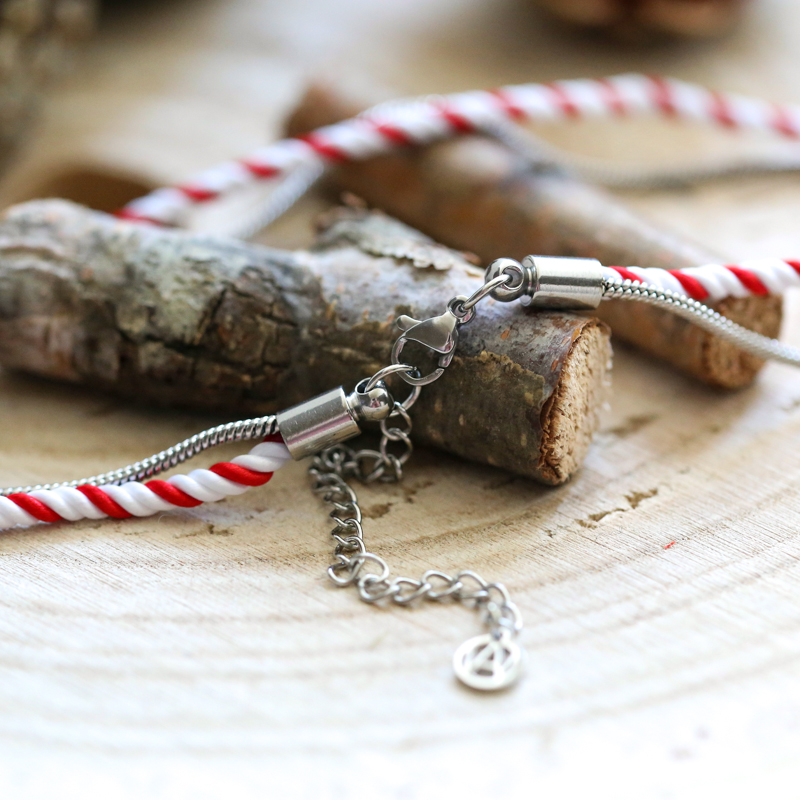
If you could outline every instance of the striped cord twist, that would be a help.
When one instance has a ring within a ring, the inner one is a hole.
[[[800,139],[800,106],[775,103],[730,93],[723,93],[675,79],[635,74],[625,74],[601,79],[582,79],[518,85],[485,91],[474,91],[386,103],[354,118],[318,129],[306,135],[288,138],[258,149],[244,158],[229,161],[202,172],[178,186],[162,188],[125,206],[118,215],[125,219],[162,225],[179,225],[185,213],[194,206],[214,200],[250,183],[277,178],[304,166],[324,166],[370,158],[410,146],[422,145],[464,134],[487,130],[498,123],[533,121],[541,122],[634,116],[654,116],[713,124],[725,129],[766,131],[792,139]]]
[[[614,281],[619,279],[637,281],[679,294],[684,294],[695,300],[712,303],[728,297],[741,298],[754,295],[761,296],[782,294],[790,288],[800,287],[800,261],[770,258],[749,260],[736,264],[710,264],[678,270],[668,270],[656,268],[626,267],[615,266],[603,267],[604,278]]]
[[[132,481],[118,485],[95,485],[61,486],[0,496],[0,530],[20,525],[27,526],[41,522],[50,523],[68,520],[142,517],[179,508],[192,508],[206,502],[215,502],[227,497],[241,494],[249,488],[266,484],[275,472],[291,459],[288,450],[279,437],[274,436],[254,446],[247,454],[237,456],[230,461],[215,464],[207,469],[196,469],[185,475],[179,474],[164,480],[155,479],[145,482]]]

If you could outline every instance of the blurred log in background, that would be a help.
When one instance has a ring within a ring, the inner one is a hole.
[[[661,37],[702,38],[720,36],[730,31],[740,19],[747,0],[535,0],[536,4],[561,21],[591,30],[607,32],[618,38],[628,40],[648,40]]]
[[[95,0],[4,0],[0,6],[0,167],[4,166],[14,149],[20,142],[35,112],[43,92],[50,82],[68,66],[76,44],[88,35],[94,24],[97,4]]]

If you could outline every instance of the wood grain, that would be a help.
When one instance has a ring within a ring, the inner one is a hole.
[[[420,798],[504,796],[515,798],[796,798],[800,747],[800,540],[798,520],[800,376],[788,368],[768,366],[752,388],[723,397],[619,347],[612,409],[582,473],[566,486],[550,491],[498,471],[432,453],[418,452],[403,486],[365,489],[365,539],[404,573],[469,566],[507,583],[528,624],[523,639],[531,655],[527,679],[508,695],[482,698],[459,688],[449,674],[452,650],[479,627],[469,611],[449,606],[379,611],[328,585],[324,576],[330,547],[325,510],[308,493],[303,465],[290,466],[265,489],[229,503],[149,520],[68,525],[2,534],[0,553],[0,795],[11,798]],[[393,4],[324,3],[196,2],[150,4],[149,18],[105,29],[82,70],[51,104],[51,119],[14,178],[56,156],[101,160],[160,182],[256,145],[280,119],[311,68],[322,61],[335,71],[346,61],[403,91],[420,92],[634,69],[663,72],[777,99],[797,99],[800,11],[792,4],[766,0],[754,8],[745,33],[711,49],[632,52],[569,39],[523,15],[516,3],[437,2]],[[120,404],[100,395],[5,374],[0,383],[0,483],[67,477],[120,465],[214,422],[215,418]],[[798,180],[790,175],[629,199],[639,210],[734,258],[800,253]],[[572,125],[548,135],[596,154],[655,157],[729,147],[725,136],[632,124],[618,127]],[[796,296],[787,309],[786,341],[800,343]]]

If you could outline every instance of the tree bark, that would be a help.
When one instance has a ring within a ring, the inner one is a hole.
[[[336,184],[450,246],[471,251],[487,262],[502,255],[519,259],[528,254],[571,255],[598,258],[603,264],[677,269],[719,261],[719,256],[641,219],[608,194],[553,167],[538,168],[522,160],[503,145],[483,137],[470,136],[388,156],[339,166],[332,175]],[[603,303],[597,312],[620,338],[665,360],[710,385],[736,389],[752,382],[763,362],[666,311],[642,305],[615,301]],[[328,87],[312,86],[288,122],[289,134],[297,134],[352,116],[360,108]],[[714,306],[719,312],[745,326],[772,337],[779,334],[781,319],[781,297],[753,297],[744,299],[728,299]]]
[[[12,208],[0,222],[0,363],[5,366],[106,389],[128,397],[160,403],[251,414],[271,413],[341,383],[349,387],[388,363],[399,313],[422,319],[442,313],[448,299],[480,286],[480,272],[466,261],[386,216],[348,209],[331,216],[312,251],[292,253],[225,240],[135,226],[63,201],[36,201]],[[607,329],[600,321],[568,313],[527,314],[518,304],[485,303],[461,333],[457,356],[442,378],[425,389],[413,411],[415,440],[478,461],[495,465],[552,485],[563,481],[579,467],[598,422],[598,412],[605,398],[610,352]],[[447,270],[409,266],[424,256],[432,263],[450,263]],[[387,241],[396,257],[375,255]],[[398,396],[408,387],[396,380]]]

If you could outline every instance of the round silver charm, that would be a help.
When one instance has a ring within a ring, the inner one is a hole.
[[[498,638],[491,634],[484,634],[466,640],[456,651],[453,658],[453,668],[459,680],[471,688],[484,691],[491,691],[506,688],[515,682],[521,674],[524,664],[524,650],[506,634]]]

